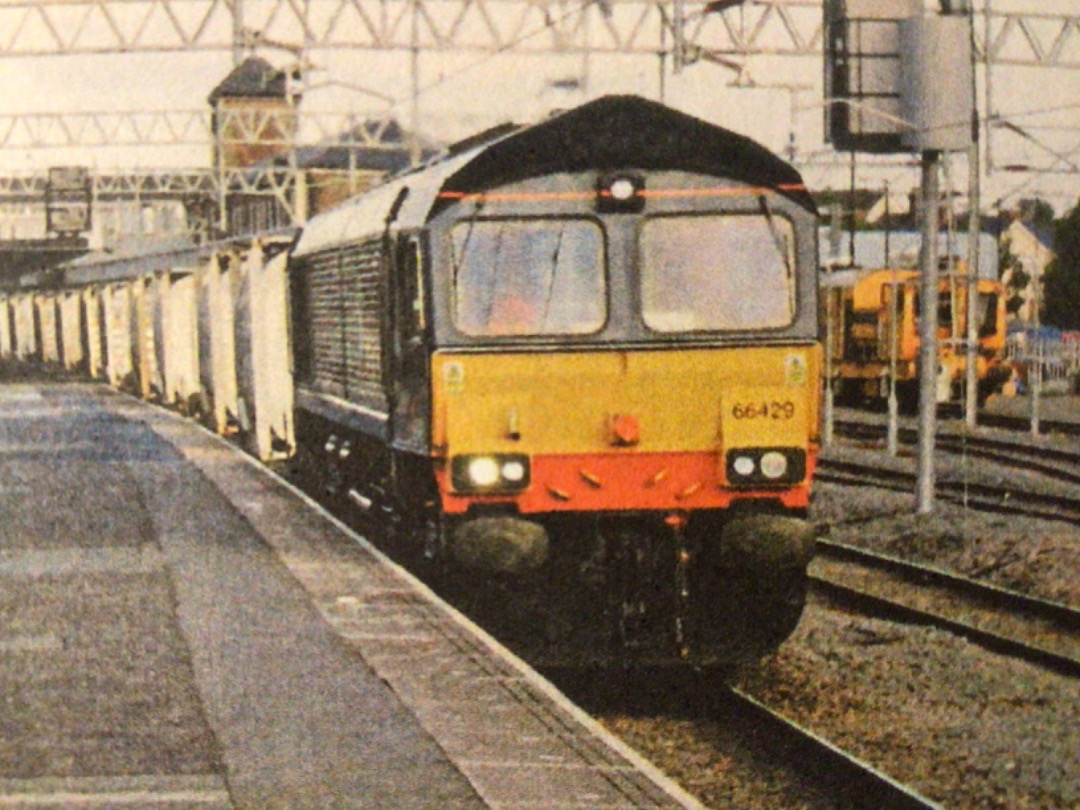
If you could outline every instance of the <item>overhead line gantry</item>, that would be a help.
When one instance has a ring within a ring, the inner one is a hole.
[[[276,49],[290,52],[301,73],[310,66],[312,54],[353,51],[412,54],[414,67],[420,57],[439,53],[601,55],[636,55],[669,58],[676,71],[698,62],[716,62],[750,77],[749,67],[755,60],[788,57],[821,60],[823,43],[822,0],[377,0],[6,0],[0,7],[0,58],[127,55],[136,53],[231,52],[235,63],[256,50]],[[73,148],[212,145],[210,112],[174,110],[140,111],[111,110],[83,112],[15,112],[0,114],[0,148],[25,150]],[[988,78],[992,67],[1080,69],[1080,13],[1000,10],[987,0],[975,10],[974,54]],[[298,109],[308,139],[328,139],[355,128],[356,117]],[[1012,131],[988,109],[983,118],[999,132],[1040,144],[1039,121],[1025,122],[1023,134]],[[118,173],[108,186],[157,186]],[[1057,159],[1042,168],[1059,173],[1074,173],[1068,161]],[[17,192],[18,182],[0,183],[0,198]],[[357,146],[381,148],[377,130]],[[191,182],[201,188],[220,179],[212,176]],[[414,75],[413,92],[422,91]]]
[[[823,8],[820,0],[538,0],[194,0],[8,0],[0,8],[0,57],[16,57],[231,49],[235,53],[266,45],[310,50],[465,51],[496,52],[511,49],[528,52],[655,54],[681,41],[688,61],[710,56],[741,57],[760,55],[821,57]],[[1080,14],[1061,12],[1022,12],[983,7],[975,12],[986,23],[977,27],[975,45],[977,57],[997,64],[1080,68]],[[544,37],[521,38],[522,32],[545,28]]]

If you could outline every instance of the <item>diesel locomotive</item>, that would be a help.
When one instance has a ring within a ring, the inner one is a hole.
[[[77,263],[65,270],[60,289],[0,294],[0,354],[77,365],[136,393],[187,410],[268,460],[288,458],[291,472],[352,519],[379,526],[378,536],[485,615],[483,620],[537,661],[722,664],[759,658],[788,636],[801,616],[814,537],[805,519],[819,446],[822,353],[818,340],[817,215],[811,198],[794,168],[751,140],[646,99],[604,97],[525,128],[504,127],[453,147],[447,154],[313,218],[298,231],[200,247],[189,255],[161,254]]]
[[[527,128],[492,133],[307,223],[293,250],[290,270],[298,464],[329,495],[375,517],[390,517],[401,537],[420,538],[426,558],[451,561],[452,571],[489,572],[483,591],[503,603],[493,611],[566,658],[715,662],[756,658],[787,637],[801,614],[814,539],[804,519],[818,450],[821,353],[818,342],[816,209],[798,173],[760,144],[640,97],[605,97]]]

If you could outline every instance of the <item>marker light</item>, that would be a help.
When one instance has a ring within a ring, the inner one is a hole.
[[[807,470],[806,452],[804,448],[796,447],[768,447],[762,448],[744,447],[730,450],[726,455],[726,478],[729,485],[735,487],[743,487],[789,485],[801,483],[805,478]]]
[[[783,476],[787,469],[788,465],[786,457],[782,453],[775,451],[771,451],[762,455],[760,465],[762,474],[768,479],[775,480]]]
[[[754,473],[755,469],[755,464],[753,459],[747,456],[739,456],[733,460],[733,468],[735,472],[741,476],[748,477]]]
[[[501,471],[503,480],[512,483],[518,483],[524,480],[526,473],[525,465],[521,461],[515,460],[505,462],[502,466]]]

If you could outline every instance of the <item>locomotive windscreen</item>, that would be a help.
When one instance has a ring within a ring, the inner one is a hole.
[[[688,217],[658,217],[647,220],[641,235],[643,316],[649,327],[664,332],[750,330],[789,326],[795,317],[794,236],[791,221],[779,216],[726,214]]]
[[[472,335],[563,335],[596,333],[606,320],[603,236],[597,223],[585,220],[504,219],[460,222],[451,232],[451,250],[455,283],[455,319],[460,330]]]

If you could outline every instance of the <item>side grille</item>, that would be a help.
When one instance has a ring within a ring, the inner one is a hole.
[[[381,250],[379,241],[371,241],[343,249],[315,255],[306,260],[294,280],[294,289],[299,293],[294,325],[298,371],[302,382],[319,392],[337,396],[380,411],[387,409],[385,392],[382,383],[382,362],[380,328],[383,297]]]

